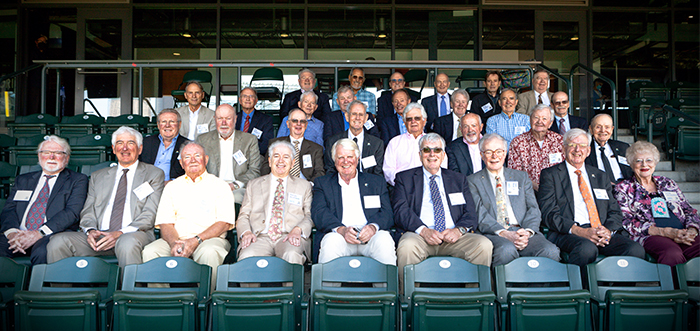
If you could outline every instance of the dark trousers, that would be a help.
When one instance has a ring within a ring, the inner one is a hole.
[[[688,260],[700,256],[700,236],[696,237],[692,245],[679,244],[669,238],[660,236],[650,236],[645,239],[643,246],[648,253],[657,260],[657,263],[665,264],[671,266],[684,263]]]
[[[577,265],[581,268],[583,273],[585,273],[585,266],[590,263],[594,262],[599,254],[607,256],[633,256],[645,259],[645,252],[643,247],[637,243],[617,233],[612,235],[609,244],[604,247],[599,247],[589,240],[585,238],[572,234],[551,233],[549,239],[561,249],[560,250],[569,254],[568,263]]]
[[[40,239],[31,247],[27,251],[27,255],[19,253],[14,254],[9,248],[9,243],[7,238],[4,234],[0,234],[0,256],[10,258],[26,256],[30,256],[30,258],[32,265],[41,264],[47,264],[47,252],[46,247],[50,239],[50,236],[46,236]]]

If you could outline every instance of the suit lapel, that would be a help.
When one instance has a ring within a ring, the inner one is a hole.
[[[571,216],[575,215],[574,205],[573,190],[570,180],[568,170],[564,161],[557,166],[559,171],[559,181],[563,184],[562,186],[568,202],[569,201],[572,203],[568,203],[569,211]]]
[[[56,194],[52,194],[55,192],[59,192],[61,188],[64,184],[69,178],[70,176],[67,170],[64,169],[58,176],[54,185],[50,193],[49,198],[47,202],[47,206],[49,206],[55,198]],[[38,173],[41,174],[41,172]]]
[[[422,201],[422,196],[424,191],[423,184],[423,176],[422,167],[414,172],[413,180],[414,182],[414,188],[415,188],[414,192],[419,192],[422,194],[412,194],[413,198],[414,210],[420,218],[421,213]]]
[[[465,156],[466,162],[465,162],[469,173],[474,173],[472,164],[470,163],[472,162],[470,153],[469,148],[466,144],[462,142],[463,143],[459,145],[461,146]]]
[[[232,155],[238,151],[240,150],[242,151],[241,141],[240,136],[237,140],[234,135],[234,137]],[[232,161],[234,177],[238,177],[237,173],[238,163],[234,158]],[[241,131],[237,130],[235,132],[236,135],[241,135]]]
[[[130,198],[130,204],[132,220],[136,218],[136,212],[138,205],[139,199],[133,191],[140,186],[144,182],[145,178],[145,164],[140,162],[135,170],[134,176],[131,188],[131,192],[127,192],[131,195]]]
[[[275,192],[269,192],[270,188],[270,183],[267,181],[272,180],[273,175],[271,174],[262,177],[260,185],[261,190],[262,194],[262,206],[264,207],[263,211],[267,211],[267,207],[269,203],[270,194]],[[292,178],[290,175],[288,178],[287,191],[289,191],[292,185]],[[285,198],[284,196],[285,206],[287,203],[287,192],[285,192]],[[264,215],[265,219],[269,219],[271,215]]]
[[[481,171],[480,170],[481,176],[481,181],[480,179],[479,184],[481,186],[479,189],[487,192],[487,196],[491,205],[496,207],[496,199],[495,194],[492,188],[492,185],[490,181],[490,177],[487,171],[489,171],[485,169]]]
[[[338,182],[339,178],[339,174],[336,172],[332,177],[331,189],[331,193],[334,198],[335,196],[335,203],[337,211],[337,217],[342,220],[343,210],[342,197],[342,193],[340,188],[340,184]],[[358,181],[359,183],[359,178]]]

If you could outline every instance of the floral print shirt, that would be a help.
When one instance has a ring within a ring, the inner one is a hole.
[[[561,135],[552,131],[548,130],[546,134],[541,148],[531,131],[531,130],[514,138],[511,143],[509,148],[507,165],[509,168],[526,172],[531,180],[535,191],[539,191],[540,174],[542,170],[560,163],[564,160],[563,153],[563,140]]]

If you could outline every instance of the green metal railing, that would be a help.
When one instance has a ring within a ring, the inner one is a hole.
[[[576,63],[571,69],[569,74],[570,76],[569,80],[573,83],[575,73],[577,69],[581,69],[599,78],[609,84],[611,88],[611,107],[613,122],[613,126],[618,129],[618,120],[617,97],[616,84],[610,79],[604,76],[600,73],[580,63]],[[571,87],[569,90],[569,100],[573,100],[573,90]],[[617,140],[617,130],[614,130],[612,139]]]

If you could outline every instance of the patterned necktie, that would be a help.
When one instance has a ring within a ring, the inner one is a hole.
[[[542,104],[543,102],[541,96],[543,94],[539,94],[538,97],[538,104]]]
[[[118,184],[113,204],[112,209],[110,220],[109,232],[113,232],[121,230],[122,226],[124,209],[126,197],[127,189],[127,174],[129,170],[128,168],[125,168]]]
[[[559,132],[562,136],[563,135],[567,132],[565,124],[565,120],[566,119],[562,118],[560,119],[559,120]]]
[[[290,175],[299,178],[300,176],[300,158],[299,141],[297,140],[298,141],[293,141],[294,149],[295,150],[294,163],[290,172]]]
[[[431,175],[429,185],[435,221],[434,229],[439,232],[445,231],[445,213],[439,189],[435,180],[438,175]]]
[[[281,226],[282,226],[283,214],[284,192],[283,179],[278,177],[278,184],[276,189],[272,206],[272,213],[269,227],[267,233],[272,241],[277,241],[281,237],[282,233]]]
[[[616,180],[615,176],[611,168],[610,161],[609,163],[608,157],[605,153],[605,147],[601,146],[599,149],[601,154],[601,158],[604,168],[605,174],[609,177],[610,181],[614,183]]]
[[[506,207],[505,196],[503,190],[502,179],[498,176],[496,176],[496,194],[497,214],[497,218],[498,223],[502,225],[505,229],[510,227],[509,221],[507,216]]]
[[[45,215],[46,208],[48,200],[50,193],[49,184],[49,180],[54,177],[57,177],[54,175],[44,175],[45,179],[46,177],[45,183],[40,191],[38,196],[35,201],[32,205],[27,216],[26,223],[26,227],[28,231],[36,231],[43,224]]]
[[[246,115],[245,121],[244,124],[244,132],[249,133],[250,125],[250,115]]]
[[[582,178],[580,170],[576,170],[575,173],[578,177],[578,183],[581,194],[583,197],[589,215],[589,219],[591,227],[596,228],[601,226],[598,212],[595,204],[587,185],[585,180]]]
[[[445,96],[441,96],[440,112],[440,116],[444,116],[444,115],[448,114],[448,112],[445,98],[446,98]]]

